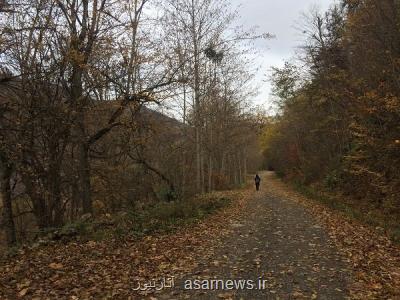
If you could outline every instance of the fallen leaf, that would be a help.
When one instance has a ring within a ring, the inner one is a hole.
[[[24,297],[27,293],[29,289],[30,288],[25,288],[19,292],[18,295],[20,297]]]
[[[58,270],[63,269],[64,265],[63,267],[63,264],[59,263],[50,263],[49,266],[51,269]]]

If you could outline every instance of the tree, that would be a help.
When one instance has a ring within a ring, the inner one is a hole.
[[[13,214],[11,192],[11,183],[12,167],[8,159],[3,155],[5,154],[0,153],[0,172],[1,184],[0,182],[2,204],[3,208],[2,223],[1,225],[5,228],[7,243],[10,247],[16,244],[16,233],[15,226],[13,218]]]
[[[281,70],[275,70],[273,79],[276,93],[281,99],[282,110],[265,134],[265,152],[268,161],[280,172],[306,182],[322,185],[328,188],[347,193],[363,202],[372,209],[377,208],[397,214],[399,207],[394,195],[398,192],[398,152],[399,96],[398,74],[399,68],[399,36],[398,31],[399,7],[396,1],[344,1],[323,14],[314,11],[304,31],[307,35],[301,59],[306,63],[307,80],[302,82],[296,89],[292,88],[296,78],[287,67]]]
[[[236,89],[236,84],[242,79],[243,88],[249,82],[251,77],[245,67],[246,62],[242,60],[243,50],[249,47],[242,42],[264,37],[269,39],[270,35],[257,35],[247,32],[232,32],[228,29],[235,17],[235,12],[229,11],[229,4],[225,1],[201,0],[183,0],[181,1],[170,1],[163,5],[165,38],[178,55],[176,60],[181,66],[182,73],[188,80],[188,88],[184,87],[184,117],[193,126],[194,132],[193,136],[196,156],[196,183],[198,192],[213,189],[213,181],[215,176],[225,176],[228,155],[235,163],[235,169],[231,179],[239,184],[243,179],[243,172],[246,159],[242,159],[244,154],[231,153],[234,143],[229,141],[231,123],[234,119],[239,123],[242,117],[242,105],[251,92],[241,94],[240,89]],[[186,96],[189,91],[192,95],[193,103],[188,115],[186,107]],[[182,62],[183,54],[188,58]],[[245,153],[241,148],[238,152]],[[190,41],[186,45],[183,41]]]

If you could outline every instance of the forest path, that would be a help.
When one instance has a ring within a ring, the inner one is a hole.
[[[268,172],[262,172],[261,190],[254,193],[247,203],[245,209],[246,211],[240,219],[231,222],[232,233],[224,238],[216,249],[212,257],[199,262],[198,267],[192,272],[181,278],[176,279],[175,289],[161,295],[155,295],[159,299],[345,299],[348,295],[347,288],[350,276],[350,269],[341,257],[325,231],[305,208],[282,193],[273,174]],[[231,288],[237,284],[245,286],[224,291],[221,287],[223,280],[226,287]],[[204,285],[205,289],[198,290],[198,284]],[[210,290],[212,286],[218,285],[218,289]],[[248,280],[244,284],[238,280]],[[216,279],[221,281],[211,281]]]

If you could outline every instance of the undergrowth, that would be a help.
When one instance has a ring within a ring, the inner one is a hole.
[[[308,198],[312,199],[330,208],[341,212],[350,218],[360,221],[362,223],[370,226],[382,233],[384,232],[394,243],[400,244],[400,223],[398,222],[399,216],[387,214],[384,209],[371,206],[362,205],[353,199],[345,199],[341,196],[314,188],[303,184],[299,182],[293,182],[291,183],[295,190]]]

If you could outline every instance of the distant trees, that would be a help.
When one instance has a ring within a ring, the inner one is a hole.
[[[243,58],[243,52],[249,51],[244,45],[243,41],[259,38],[270,38],[268,34],[259,36],[248,32],[233,32],[230,27],[235,18],[235,14],[229,9],[229,3],[225,1],[203,0],[181,0],[177,1],[166,1],[162,7],[165,13],[163,20],[165,35],[165,39],[176,55],[175,62],[180,68],[182,75],[187,81],[184,86],[178,86],[178,90],[183,92],[183,117],[195,130],[186,134],[193,134],[196,166],[195,170],[196,186],[197,191],[211,191],[219,185],[219,189],[228,184],[239,184],[243,182],[246,171],[247,158],[246,149],[248,144],[242,142],[249,136],[254,136],[246,114],[246,100],[252,93],[251,88],[247,84],[251,79],[251,75],[246,67],[246,62]],[[188,102],[188,98],[192,100],[191,106]]]
[[[307,74],[300,80],[293,68],[288,66],[281,70],[276,69],[273,73],[273,81],[275,85],[275,94],[279,97],[282,109],[280,114],[268,127],[264,135],[265,153],[268,163],[287,176],[293,176],[308,183],[324,183],[327,187],[345,191],[361,199],[367,199],[376,206],[399,212],[400,204],[396,196],[399,191],[399,128],[400,108],[398,83],[399,61],[399,6],[397,2],[388,0],[381,1],[370,0],[366,1],[344,1],[332,8],[324,15],[314,13],[305,31],[308,38],[303,50],[302,58],[307,67]]]

